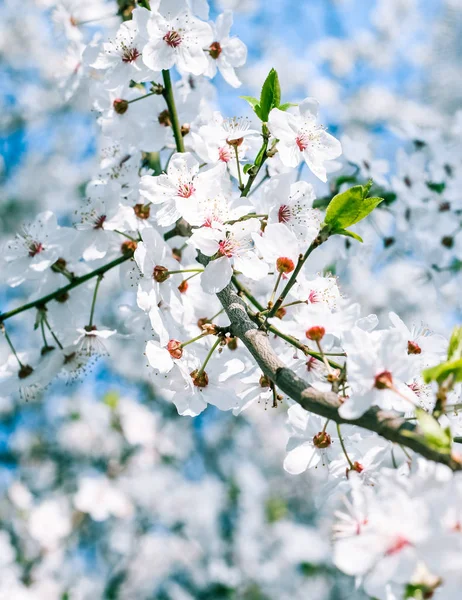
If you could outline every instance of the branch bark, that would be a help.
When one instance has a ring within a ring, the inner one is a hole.
[[[428,459],[449,466],[453,471],[462,470],[462,458],[438,451],[429,445],[418,425],[408,421],[400,414],[393,411],[386,411],[374,406],[359,418],[351,421],[344,420],[337,411],[342,402],[335,392],[322,392],[312,387],[284,364],[276,354],[271,345],[267,334],[259,329],[247,313],[247,305],[230,284],[217,295],[231,323],[231,333],[242,341],[266,376],[282,391],[308,411],[329,419],[339,424],[344,423],[355,425],[376,433],[388,440],[408,448]]]

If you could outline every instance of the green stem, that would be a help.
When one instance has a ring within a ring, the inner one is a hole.
[[[239,159],[238,150],[237,146],[234,146],[235,155],[237,167],[238,177],[239,185],[239,189],[242,191],[244,188],[242,181],[241,170]]]
[[[351,470],[354,470],[354,466],[346,450],[343,439],[341,434],[340,425],[337,423],[336,425],[340,443],[344,454],[348,462],[349,466]]]
[[[57,344],[62,351],[64,348],[51,327],[44,311],[43,311],[42,315],[42,319],[46,325],[50,333]]]
[[[6,340],[21,369],[22,368],[25,367],[24,366],[19,358],[17,353],[12,342],[6,329],[2,322],[0,325]]]
[[[207,335],[209,335],[209,333],[207,332],[202,332],[201,334],[185,342],[181,343],[181,348],[183,348],[188,345],[197,341],[201,339]]]
[[[277,300],[269,312],[267,318],[273,317],[282,305],[287,295],[295,284],[298,276],[303,266],[311,253],[327,239],[322,231],[310,245],[303,256],[300,255],[297,265]]]
[[[144,95],[131,100],[127,101],[127,104],[131,104],[151,96],[154,95],[158,94],[158,92],[154,91],[156,92],[150,92]]]
[[[185,151],[183,138],[176,108],[173,92],[173,88],[169,70],[162,70],[162,73],[164,85],[163,95],[167,104],[169,114],[171,122],[177,151],[181,153]]]
[[[218,338],[213,345],[207,355],[204,362],[199,370],[196,376],[200,376],[204,371],[207,365],[215,350],[218,346],[219,345],[221,340]]]
[[[90,314],[89,323],[88,327],[92,328],[93,324],[94,312],[95,310],[96,302],[99,286],[103,277],[102,273],[101,275],[98,276],[95,287],[93,295]]]
[[[133,253],[128,253],[116,259],[107,264],[102,266],[95,270],[80,277],[76,277],[68,284],[60,288],[49,294],[38,299],[20,306],[10,311],[0,314],[0,323],[29,309],[43,307],[49,302],[65,294],[74,288],[99,275],[105,273],[115,267],[125,262],[133,257]]]

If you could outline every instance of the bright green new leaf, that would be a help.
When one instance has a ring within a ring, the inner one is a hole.
[[[453,330],[449,343],[448,350],[448,360],[453,360],[457,359],[462,358],[462,326],[456,326]]]
[[[445,362],[433,367],[424,370],[422,374],[425,383],[430,383],[431,381],[435,381],[440,384],[451,375],[453,375],[455,383],[462,381],[462,359],[460,358],[455,360]]]
[[[354,186],[334,197],[329,204],[326,211],[325,224],[332,234],[341,231],[360,221],[370,214],[383,199],[375,197],[369,198],[367,196],[373,181],[369,181],[365,186],[360,185]]]
[[[452,438],[451,433],[449,428],[443,429],[439,423],[434,417],[424,410],[420,408],[415,409],[417,420],[426,440],[432,448],[434,448],[441,452],[449,453],[451,452]]]
[[[338,230],[335,232],[336,234],[346,236],[354,239],[362,243],[363,243],[363,239],[357,234],[349,230],[341,229],[342,230]]]
[[[272,109],[279,106],[280,102],[281,94],[279,81],[277,73],[274,69],[271,69],[262,87],[259,108],[259,117],[265,123],[268,119],[269,114]]]
[[[297,104],[288,102],[286,103],[280,104],[277,108],[282,111],[286,111],[288,108],[298,106]]]

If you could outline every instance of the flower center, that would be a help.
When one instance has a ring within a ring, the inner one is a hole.
[[[222,147],[218,149],[219,160],[226,163],[230,161],[231,157],[230,153],[229,148],[225,147]]]
[[[29,246],[29,256],[32,257],[36,256],[38,254],[44,250],[44,248],[41,242],[37,242],[33,241]]]
[[[211,44],[209,48],[209,52],[210,56],[214,59],[218,59],[222,51],[222,49],[220,43],[216,41]]]
[[[184,198],[188,198],[192,196],[192,195],[195,191],[194,185],[191,183],[180,183],[178,187],[177,194],[180,197]]]
[[[388,371],[384,371],[375,376],[374,387],[379,390],[388,389],[393,386],[393,380],[391,372]]]
[[[316,434],[313,438],[313,443],[316,448],[323,449],[327,448],[331,445],[332,441],[330,435],[323,431]]]
[[[296,137],[295,141],[298,147],[301,152],[305,150],[308,146],[309,139],[306,133],[302,133]]]
[[[408,540],[402,536],[398,536],[391,546],[390,545],[386,552],[387,557],[398,553],[405,548],[411,545],[409,541],[410,540]]]
[[[182,42],[182,38],[180,34],[176,31],[174,30],[170,30],[164,35],[163,39],[166,43],[166,44],[172,48],[177,48]]]
[[[141,55],[141,53],[135,48],[124,47],[123,49],[122,58],[122,62],[127,63],[132,63],[136,61]]]
[[[106,219],[106,215],[101,215],[94,218],[94,229],[102,229],[103,227],[103,225]]]
[[[419,345],[414,341],[408,341],[408,354],[421,354],[422,351]]]

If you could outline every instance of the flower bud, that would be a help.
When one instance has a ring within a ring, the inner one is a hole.
[[[116,98],[113,103],[113,107],[116,113],[120,115],[125,114],[129,108],[129,104],[127,100]]]
[[[325,328],[321,326],[313,326],[306,331],[306,336],[309,340],[320,342],[318,341],[322,340],[325,334]]]
[[[178,289],[180,292],[181,293],[185,293],[187,290],[189,286],[188,282],[185,280],[183,280],[178,287]]]
[[[295,268],[294,263],[290,258],[284,257],[279,257],[276,262],[276,267],[278,272],[284,274],[292,272]]]
[[[193,383],[196,387],[203,388],[207,386],[209,381],[207,373],[204,371],[200,372],[200,371],[196,369],[190,373],[190,375],[193,381]]]
[[[158,265],[154,267],[153,273],[153,277],[156,282],[161,283],[166,281],[170,276],[166,267],[159,265]]]
[[[179,359],[181,358],[183,354],[183,350],[181,344],[181,342],[177,340],[172,339],[168,342],[167,347],[167,349],[173,359]]]
[[[227,345],[229,349],[233,351],[237,349],[238,347],[238,338],[236,337],[230,337],[228,338],[227,339]]]
[[[150,215],[150,205],[146,205],[139,203],[141,204],[136,204],[133,208],[134,211],[137,218],[144,220],[148,219]]]

